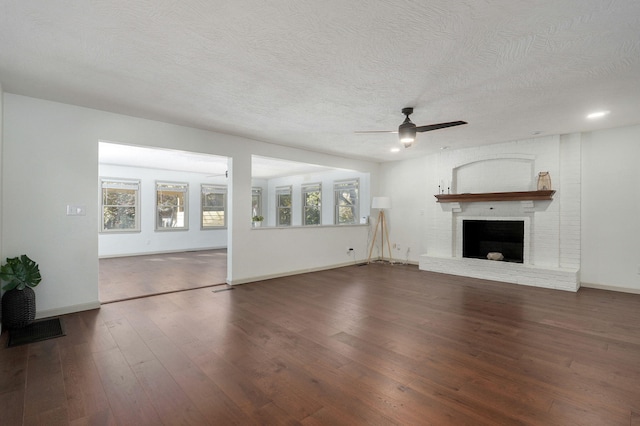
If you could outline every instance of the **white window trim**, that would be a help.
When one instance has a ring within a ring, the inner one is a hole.
[[[322,225],[322,185],[321,181],[316,183],[309,183],[301,185],[302,205],[302,226],[317,226]],[[320,201],[317,207],[319,211],[319,224],[306,224],[306,208],[308,207],[306,204],[306,194],[311,192],[320,192]]]
[[[155,231],[161,232],[184,231],[189,230],[189,190],[188,192],[189,184],[184,182],[156,181],[155,196]],[[163,189],[167,191],[180,192],[184,192],[184,226],[180,227],[160,227],[158,221],[159,221],[158,206],[158,192]]]
[[[100,177],[100,233],[126,233],[139,232],[141,231],[140,222],[140,205],[141,181],[137,179],[116,178]],[[121,189],[132,189],[136,191],[135,214],[135,227],[131,229],[104,229],[104,197],[103,190],[104,188]]]
[[[342,226],[347,225],[351,225],[358,224],[358,221],[360,206],[361,199],[359,178],[352,179],[347,179],[334,182],[334,224]],[[354,213],[353,222],[343,223],[339,223],[338,220],[339,216],[338,191],[347,188],[345,189],[354,188],[358,191],[357,201],[354,205]]]
[[[200,212],[200,224],[201,230],[227,229],[227,186],[223,185],[211,184],[201,184]],[[206,193],[211,193],[224,194],[224,204],[223,208],[224,216],[224,224],[221,226],[204,226],[203,219],[204,221],[204,210],[203,199],[202,195]]]
[[[253,201],[253,196],[257,195],[259,200],[258,205],[257,211],[253,212],[253,204],[252,207],[252,218],[255,216],[263,216],[264,218],[262,204],[263,206],[263,191],[261,187],[252,187],[252,199]]]
[[[293,197],[292,186],[284,186],[280,187],[276,187],[276,226],[281,227],[291,227],[293,220]],[[280,221],[280,208],[281,210],[279,196],[279,195],[283,194],[288,194],[291,198],[291,206],[287,208],[290,210],[290,219],[291,223],[287,224],[282,224],[278,221]]]

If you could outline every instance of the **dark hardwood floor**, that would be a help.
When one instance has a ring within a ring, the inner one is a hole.
[[[226,249],[208,250],[110,258],[99,259],[99,300],[104,303],[171,292],[205,287],[218,284],[225,284],[227,275],[227,252]]]
[[[640,296],[590,289],[570,293],[418,271],[416,266],[374,264],[360,267],[354,266],[239,286],[230,291],[213,292],[217,288],[205,288],[107,304],[98,310],[63,316],[67,336],[0,351],[0,424],[5,425],[206,425],[298,424],[309,425],[513,425],[640,425]]]

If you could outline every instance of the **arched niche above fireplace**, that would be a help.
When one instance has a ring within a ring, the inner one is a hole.
[[[479,158],[460,164],[454,165],[452,172],[450,190],[439,192],[444,193],[472,193],[520,191],[526,189],[536,189],[537,174],[534,167],[535,157],[531,155],[521,154],[501,154]]]

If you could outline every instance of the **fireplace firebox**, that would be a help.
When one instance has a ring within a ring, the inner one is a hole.
[[[491,252],[500,252],[504,257],[504,261],[508,262],[523,263],[524,259],[524,221],[516,220],[463,220],[462,226],[463,230],[462,242],[463,248],[463,257],[470,258],[487,259],[487,254]]]

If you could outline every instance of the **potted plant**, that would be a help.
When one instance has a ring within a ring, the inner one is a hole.
[[[253,225],[255,227],[260,227],[262,222],[264,219],[264,217],[260,215],[256,215],[252,217]]]
[[[26,254],[19,257],[11,258],[6,258],[6,263],[0,269],[0,279],[7,283],[3,288],[5,292],[2,298],[2,322],[5,327],[9,329],[23,328],[35,319],[36,309],[35,291],[32,288],[38,285],[42,280],[38,265],[35,261],[31,260]]]

